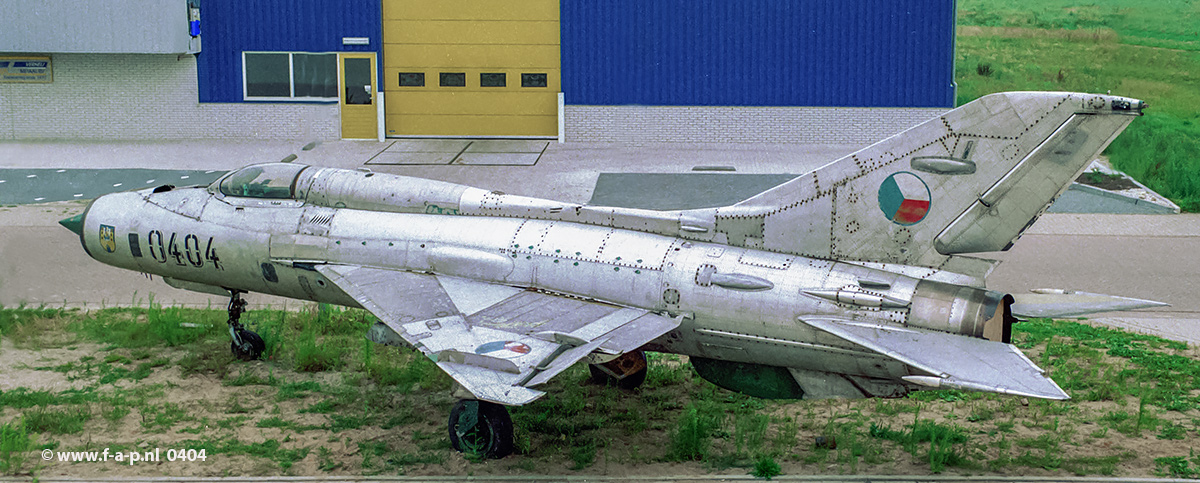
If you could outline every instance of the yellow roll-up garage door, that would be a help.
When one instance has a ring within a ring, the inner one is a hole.
[[[557,136],[557,94],[560,90],[559,0],[383,0],[383,15],[385,115],[386,131],[389,136],[424,135],[443,136]]]

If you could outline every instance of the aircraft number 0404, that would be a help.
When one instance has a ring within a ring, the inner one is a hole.
[[[151,258],[161,263],[165,263],[169,260],[173,260],[179,266],[189,266],[202,268],[207,260],[215,269],[222,270],[219,259],[213,245],[213,237],[209,237],[202,249],[200,239],[195,234],[180,234],[172,232],[168,240],[161,231],[151,230],[147,236],[148,247]]]

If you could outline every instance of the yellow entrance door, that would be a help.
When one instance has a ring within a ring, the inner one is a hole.
[[[378,139],[378,92],[375,53],[339,53],[339,61],[341,130],[343,139]]]
[[[559,0],[383,0],[383,81],[386,85],[385,122],[387,136],[453,136],[554,137],[558,132],[557,97],[561,89]]]

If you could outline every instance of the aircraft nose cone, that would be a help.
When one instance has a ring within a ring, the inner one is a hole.
[[[58,223],[64,227],[78,235],[82,236],[84,214],[82,212],[81,214],[61,220]]]

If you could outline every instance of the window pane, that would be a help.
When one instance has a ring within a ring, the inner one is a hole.
[[[289,55],[285,53],[245,53],[246,96],[251,97],[290,97],[291,93],[289,82]]]
[[[372,84],[370,59],[360,58],[344,58],[344,69],[346,96],[345,100],[346,104],[371,104],[372,92],[371,86]]]
[[[219,186],[221,193],[231,196],[258,198],[285,199],[292,197],[292,186],[298,175],[306,167],[302,165],[279,164],[278,163],[252,166],[243,168],[221,180]]]
[[[480,83],[481,87],[506,87],[506,74],[502,73],[480,73]]]
[[[294,97],[303,97],[337,98],[337,74],[336,67],[337,54],[317,54],[295,53],[293,59]]]
[[[547,87],[547,74],[543,73],[522,73],[522,87]]]
[[[440,86],[465,86],[465,73],[440,73]]]
[[[399,74],[399,86],[420,87],[425,85],[424,73],[405,73],[403,72]]]

